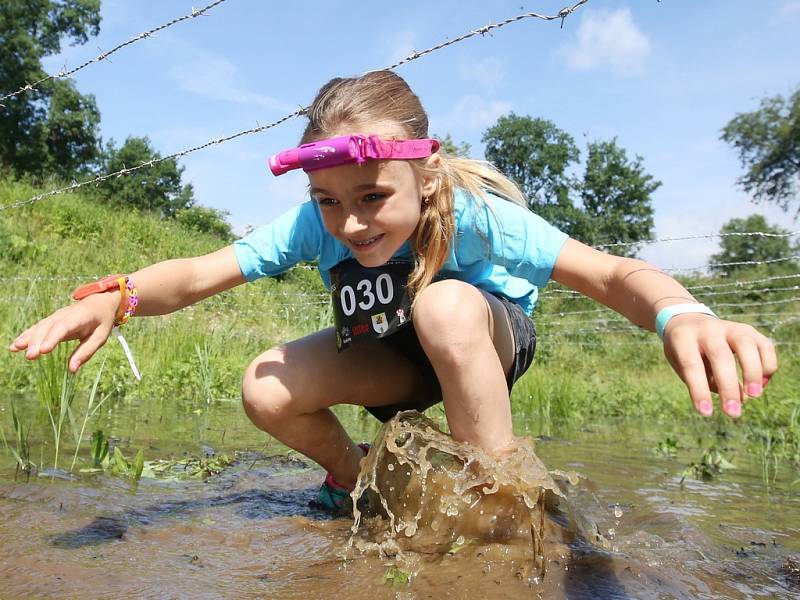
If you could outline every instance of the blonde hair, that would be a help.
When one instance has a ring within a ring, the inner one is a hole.
[[[440,149],[440,163],[434,167],[428,166],[426,158],[410,161],[418,176],[433,176],[436,185],[435,191],[422,202],[420,220],[412,240],[415,264],[408,281],[408,289],[413,299],[429,285],[446,260],[455,233],[454,196],[456,189],[462,188],[471,196],[486,202],[490,193],[525,206],[525,198],[517,186],[487,161],[451,156]],[[344,125],[361,126],[379,122],[392,123],[402,130],[406,139],[428,138],[428,117],[419,99],[402,78],[390,71],[375,71],[356,78],[334,78],[322,87],[307,112],[309,122],[303,134],[301,144],[330,137]]]

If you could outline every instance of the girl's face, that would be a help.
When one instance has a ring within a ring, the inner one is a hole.
[[[434,184],[432,178],[419,179],[408,160],[369,160],[361,165],[351,164],[316,171],[309,173],[311,195],[318,204],[326,230],[350,249],[360,264],[367,267],[379,266],[387,262],[392,256],[413,234],[419,223],[423,198],[433,192]],[[373,130],[368,132],[390,138],[392,132]],[[353,134],[352,130],[334,134],[337,135]]]

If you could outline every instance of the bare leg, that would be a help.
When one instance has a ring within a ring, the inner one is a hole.
[[[355,346],[342,353],[337,353],[333,329],[327,329],[267,351],[254,360],[245,373],[243,381],[243,400],[245,411],[256,426],[318,463],[344,485],[354,485],[363,453],[352,441],[329,407],[338,404],[356,404],[364,406],[379,406],[401,402],[410,398],[421,383],[417,370],[405,359],[380,343]]]
[[[413,320],[419,339],[435,370],[442,389],[444,405],[449,427],[454,439],[471,443],[491,453],[498,453],[511,444],[513,437],[509,395],[505,377],[513,362],[514,344],[506,311],[498,299],[466,283],[455,280],[446,280],[431,285],[422,292],[416,301]]]

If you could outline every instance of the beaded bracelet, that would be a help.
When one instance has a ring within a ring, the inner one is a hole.
[[[138,290],[132,278],[128,276],[124,276],[117,279],[118,284],[121,296],[119,307],[115,316],[114,326],[118,327],[125,324],[135,312],[138,304]]]

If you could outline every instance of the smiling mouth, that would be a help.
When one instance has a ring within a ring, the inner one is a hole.
[[[349,240],[352,245],[356,248],[361,249],[366,249],[371,247],[375,245],[379,241],[383,238],[384,234],[380,234],[370,238],[362,240]]]

